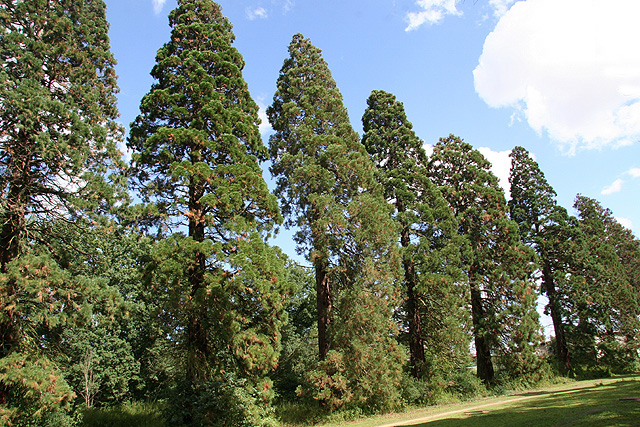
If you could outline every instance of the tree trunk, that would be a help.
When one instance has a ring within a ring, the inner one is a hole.
[[[333,309],[333,299],[330,279],[328,276],[328,262],[323,258],[315,262],[316,289],[317,293],[317,309],[318,331],[318,336],[319,354],[320,360],[324,360],[331,346],[330,339],[328,335],[328,329],[331,322],[331,318]]]
[[[6,265],[20,255],[20,246],[25,237],[26,211],[29,199],[30,161],[23,156],[14,156],[10,178],[9,189],[6,199],[5,211],[1,217],[0,230],[0,271],[6,274]]]
[[[327,354],[331,347],[331,339],[329,335],[329,327],[331,323],[333,312],[333,294],[331,279],[329,276],[329,256],[327,248],[323,243],[325,236],[323,236],[323,231],[318,225],[320,218],[319,210],[315,204],[313,204],[310,211],[309,225],[311,229],[313,248],[312,259],[315,271],[316,287],[317,318],[318,328],[318,347],[320,360],[325,360]]]
[[[491,357],[491,349],[487,337],[487,331],[485,331],[483,326],[484,314],[481,292],[476,281],[474,271],[474,267],[472,267],[469,275],[472,313],[472,320],[474,328],[474,340],[476,349],[477,361],[477,376],[488,386],[493,382],[494,376],[494,370]]]
[[[547,261],[545,259],[543,269],[543,275],[542,282],[549,301],[550,315],[552,319],[556,341],[556,351],[560,370],[564,375],[571,371],[572,367],[567,346],[564,328],[562,321],[559,304],[554,281],[551,269]]]
[[[407,282],[407,313],[409,320],[409,341],[410,353],[411,373],[414,378],[422,378],[424,375],[424,370],[426,362],[424,347],[424,342],[422,336],[422,324],[421,313],[418,307],[417,297],[415,293],[415,286],[413,282]],[[412,262],[410,266],[405,264],[405,272],[409,269],[413,269]]]
[[[209,354],[208,332],[205,325],[206,307],[200,299],[199,293],[204,287],[206,263],[206,255],[199,250],[196,251],[187,272],[190,287],[191,307],[188,317],[186,332],[189,355],[192,359],[187,365],[187,376],[188,380],[206,379]],[[190,199],[189,206],[191,214],[189,221],[189,235],[197,243],[203,242],[205,237],[204,212],[199,200],[204,195],[200,185],[195,184],[190,187]]]
[[[11,169],[9,188],[6,201],[5,211],[0,217],[0,273],[7,273],[7,265],[12,261],[20,256],[20,248],[26,235],[26,214],[29,196],[30,162],[28,152],[20,152],[27,144],[21,144],[16,148]],[[18,318],[14,318],[13,312],[9,310],[7,319],[0,323],[0,358],[6,357],[12,350],[15,344]],[[2,310],[7,302],[17,291],[17,285],[13,279],[6,285],[6,293],[0,297],[5,303],[0,303]],[[9,387],[0,381],[0,404],[6,404],[9,396]]]
[[[405,285],[407,290],[407,312],[409,331],[409,343],[410,355],[411,373],[414,378],[422,378],[424,374],[424,368],[426,363],[424,347],[424,341],[422,335],[422,324],[421,313],[419,309],[419,304],[418,297],[415,292],[416,282],[415,264],[412,259],[403,259]],[[409,228],[405,226],[402,231],[401,236],[401,244],[404,248],[408,247],[410,243]]]

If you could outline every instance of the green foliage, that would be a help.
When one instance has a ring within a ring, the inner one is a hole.
[[[137,359],[132,346],[140,345],[130,333],[142,320],[133,316],[141,306],[130,290],[139,286],[142,271],[139,265],[139,251],[144,250],[144,239],[114,222],[105,220],[94,225],[77,222],[71,227],[64,221],[49,224],[51,235],[64,236],[51,242],[46,249],[55,254],[57,262],[72,279],[84,286],[78,290],[78,305],[83,308],[73,315],[71,323],[53,329],[52,340],[56,345],[55,360],[62,369],[66,379],[84,405],[111,405],[132,397],[139,380],[140,363]]]
[[[164,405],[158,402],[131,402],[105,408],[84,408],[80,410],[81,414],[81,421],[78,425],[90,427],[115,427],[128,426],[151,427],[162,427],[166,424],[163,417],[162,410]]]
[[[271,377],[274,382],[274,386],[279,397],[286,401],[295,400],[298,387],[305,383],[305,375],[317,365],[317,324],[315,286],[315,280],[310,269],[288,262],[285,269],[286,273],[283,280],[292,287],[292,296],[288,299],[286,311],[288,316],[287,322],[282,329],[282,349],[278,365]]]
[[[57,236],[52,225],[57,220],[72,224],[82,218],[96,220],[124,197],[123,166],[117,146],[123,129],[117,124],[115,62],[110,52],[104,1],[36,1],[4,2],[0,7],[0,31],[2,39],[0,51],[0,132],[3,136],[0,145],[0,356],[3,368],[0,383],[0,400],[5,421],[15,425],[64,424],[66,405],[73,396],[54,360],[60,352],[57,339],[61,330],[74,326],[78,316],[84,316],[92,310],[85,302],[85,295],[92,292],[97,284],[88,277],[76,276],[57,263],[58,257],[54,248]]]
[[[536,310],[536,289],[533,280],[533,252],[520,243],[517,224],[507,218],[505,195],[498,185],[497,179],[490,171],[490,163],[477,151],[457,137],[450,135],[435,146],[431,160],[431,177],[438,185],[458,220],[458,231],[470,247],[470,251],[463,254],[464,268],[467,276],[471,299],[471,311],[479,377],[487,384],[492,383],[495,371],[491,358],[493,354],[501,355],[502,363],[513,376],[535,372],[540,363],[535,351],[541,341],[540,327]]]
[[[28,238],[47,242],[47,231],[43,223],[52,218],[71,217],[109,211],[117,196],[122,196],[122,176],[115,173],[123,167],[116,146],[123,130],[117,124],[115,62],[110,52],[104,2],[99,0],[83,1],[60,0],[52,1],[7,1],[0,6],[0,25],[2,36],[0,86],[0,131],[3,136],[0,146],[0,212],[1,216],[0,257],[2,269],[26,247]]]
[[[466,322],[463,306],[466,297],[464,288],[459,286],[461,274],[459,270],[460,244],[456,231],[457,223],[446,201],[428,176],[427,159],[422,142],[413,132],[411,123],[407,119],[402,105],[393,95],[383,91],[373,91],[367,101],[368,105],[363,117],[364,133],[362,142],[377,167],[376,176],[393,211],[399,233],[397,238],[402,246],[402,261],[404,269],[402,320],[410,350],[412,374],[416,377],[423,377],[429,374],[428,370],[440,369],[448,370],[467,354],[469,344],[463,326]]]
[[[87,307],[82,305],[81,293],[85,290],[82,283],[73,279],[63,271],[47,256],[25,255],[12,261],[6,265],[6,274],[0,275],[0,291],[4,297],[0,320],[3,325],[10,325],[14,334],[10,343],[4,342],[4,353],[1,359],[0,380],[8,392],[1,406],[4,418],[16,423],[32,412],[34,420],[44,419],[48,416],[62,410],[74,396],[58,368],[52,361],[58,349],[53,345],[55,336],[54,329],[73,327],[73,319],[78,309]]]
[[[334,326],[334,343],[342,357],[344,368],[348,381],[348,395],[352,395],[349,401],[353,406],[359,406],[365,411],[388,411],[398,406],[400,402],[399,379],[401,375],[403,362],[406,358],[405,349],[400,345],[392,334],[396,328],[391,320],[392,308],[382,296],[366,289],[355,289],[342,297],[336,309],[340,314],[340,323]]]
[[[553,322],[558,363],[561,373],[571,372],[572,366],[567,345],[564,316],[566,309],[561,302],[566,298],[555,277],[564,275],[564,265],[571,251],[570,246],[571,242],[569,229],[570,223],[566,210],[557,205],[555,199],[556,193],[547,182],[538,165],[524,148],[515,146],[510,155],[512,163],[509,179],[511,186],[510,217],[518,223],[522,242],[536,250],[537,265],[541,272],[542,285],[541,290],[547,297],[549,301],[547,308]]]
[[[65,373],[68,382],[89,408],[96,403],[105,404],[111,404],[122,401],[132,396],[129,386],[139,375],[139,364],[135,359],[130,344],[118,336],[118,331],[104,319],[94,318],[95,324],[89,327],[84,327],[64,330],[61,340],[65,354],[68,358]]]
[[[271,171],[277,179],[276,194],[280,197],[287,225],[300,227],[295,237],[300,252],[305,254],[315,268],[320,365],[307,378],[311,389],[305,390],[333,410],[346,405],[380,407],[391,405],[397,399],[396,384],[391,380],[401,367],[402,351],[394,344],[393,337],[397,332],[390,319],[398,295],[395,280],[398,274],[399,260],[395,244],[396,231],[374,175],[374,166],[350,124],[339,90],[319,49],[298,33],[289,46],[289,55],[280,71],[273,103],[267,112],[275,133],[270,139],[269,149],[273,162]],[[387,387],[386,393],[381,393],[378,387]],[[373,312],[369,322],[363,320]]]
[[[583,196],[577,196],[575,204],[580,219],[574,230],[575,240],[568,265],[568,274],[563,283],[570,295],[566,302],[569,334],[567,340],[576,361],[576,373],[590,372],[595,369],[616,372],[623,372],[638,363],[638,333],[640,326],[637,314],[640,310],[635,267],[639,255],[637,239],[614,219],[613,214],[594,200]]]
[[[6,403],[0,404],[0,419],[3,425],[26,426],[47,426],[54,422],[58,425],[72,425],[67,413],[70,409],[69,404],[74,396],[72,391],[64,380],[57,366],[46,358],[27,355],[23,352],[13,352],[0,360],[0,379],[9,389]]]
[[[265,377],[277,366],[280,349],[281,329],[285,320],[285,302],[290,289],[283,279],[283,254],[265,243],[275,225],[281,221],[276,198],[269,193],[258,162],[267,156],[258,129],[257,106],[251,97],[242,75],[244,63],[238,50],[231,46],[234,39],[231,24],[222,14],[219,5],[209,0],[182,0],[170,14],[171,38],[158,52],[152,75],[157,81],[140,104],[141,113],[132,124],[128,146],[134,150],[132,172],[134,184],[146,206],[141,210],[140,225],[156,231],[160,240],[154,245],[144,278],[148,291],[160,296],[156,313],[163,331],[151,349],[174,348],[168,355],[162,356],[168,367],[164,372],[176,386],[172,393],[175,403],[170,411],[186,424],[233,425],[243,419],[243,425],[254,425],[269,408],[272,396],[270,381]],[[219,400],[210,400],[219,393]]]
[[[166,421],[169,425],[190,426],[227,426],[250,427],[273,427],[277,426],[273,410],[266,403],[272,400],[272,384],[267,380],[255,385],[246,380],[237,379],[230,374],[225,374],[218,379],[195,385],[191,382],[180,384],[171,398],[165,415]]]
[[[472,399],[482,397],[487,394],[487,390],[483,383],[475,374],[473,370],[466,368],[462,368],[449,372],[439,372],[438,374],[432,375],[427,379],[418,379],[405,375],[402,378],[402,397],[406,405],[411,406],[417,406],[434,405]]]

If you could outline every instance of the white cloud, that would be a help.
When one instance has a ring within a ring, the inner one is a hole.
[[[640,178],[640,168],[633,168],[626,172],[630,175],[634,178]]]
[[[603,189],[601,192],[602,195],[608,195],[619,192],[622,190],[622,185],[623,185],[625,181],[621,179],[618,179],[615,181],[609,186]]]
[[[294,6],[295,5],[294,0],[285,0],[283,6],[283,10],[285,13],[291,11]]]
[[[633,228],[633,224],[632,221],[626,218],[620,217],[615,217],[616,221],[626,228],[628,229],[632,229]]]
[[[595,148],[628,145],[640,139],[640,51],[635,44],[640,38],[640,27],[635,20],[640,14],[640,3],[636,0],[528,0],[516,2],[499,21],[494,31],[486,38],[482,55],[474,72],[476,91],[490,107],[510,107],[524,114],[530,126],[540,133],[546,131],[551,139],[560,143],[572,153],[579,148]]]
[[[459,15],[461,14],[456,7],[457,0],[417,0],[415,4],[424,10],[417,12],[411,12],[407,14],[407,19],[409,24],[404,31],[411,31],[416,29],[426,23],[431,24],[438,24],[447,15]]]
[[[262,7],[258,7],[256,8],[247,8],[246,11],[247,16],[249,20],[254,20],[258,18],[263,19],[268,17],[268,12]]]
[[[163,7],[166,2],[166,0],[152,0],[154,13],[157,14],[158,14],[162,11]]]
[[[502,17],[508,11],[510,7],[516,0],[490,0],[489,2],[490,6],[494,9],[494,14],[498,17]]]
[[[507,198],[510,199],[510,185],[508,180],[511,166],[511,159],[509,156],[512,150],[502,151],[494,151],[487,147],[479,147],[478,150],[492,165],[491,170],[495,176],[499,178],[499,184],[503,189]]]
[[[407,13],[406,18],[408,25],[404,31],[411,31],[416,29],[425,24],[433,25],[438,24],[448,15],[458,16],[463,14],[457,7],[458,3],[464,3],[465,0],[416,0],[415,4],[422,9],[420,12],[411,12]],[[489,0],[489,5],[495,16],[499,18],[505,14],[516,0]]]
[[[258,116],[261,120],[261,124],[259,126],[260,135],[265,136],[271,133],[273,130],[269,122],[268,117],[266,111],[266,105],[260,101],[257,101],[258,107],[259,107]]]

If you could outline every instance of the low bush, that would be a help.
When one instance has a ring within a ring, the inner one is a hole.
[[[162,414],[164,405],[160,402],[130,402],[111,407],[99,408],[85,408],[80,410],[82,420],[79,425],[90,427],[118,427],[125,426],[148,427],[162,427],[166,425]]]

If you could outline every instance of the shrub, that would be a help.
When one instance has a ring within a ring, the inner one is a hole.
[[[125,426],[148,427],[162,427],[165,425],[162,411],[162,404],[158,402],[130,402],[111,407],[99,408],[85,408],[81,410],[82,420],[80,425],[91,427],[116,427]]]
[[[221,377],[201,384],[196,384],[185,382],[176,388],[167,408],[165,417],[168,425],[187,426],[210,426],[259,427],[277,427],[273,409],[270,405],[273,395],[271,382],[267,380],[255,385],[245,379],[238,379],[228,373]]]

